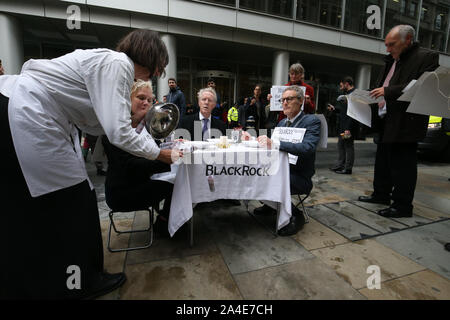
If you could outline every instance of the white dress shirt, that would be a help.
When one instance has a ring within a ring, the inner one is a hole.
[[[0,92],[9,98],[8,112],[13,141],[20,165],[31,194],[34,197],[74,185],[88,179],[82,155],[76,126],[82,130],[93,135],[105,134],[112,144],[135,155],[153,160],[158,157],[160,150],[151,136],[145,130],[139,136],[132,127],[130,118],[131,106],[130,93],[134,78],[134,65],[132,60],[124,54],[106,49],[94,49],[90,50],[78,50],[58,58],[50,60],[30,60],[25,63],[19,76],[0,76]]]

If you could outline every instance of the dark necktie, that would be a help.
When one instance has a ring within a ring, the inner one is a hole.
[[[288,127],[290,127],[292,124],[293,123],[289,120],[287,120],[286,125]]]
[[[204,135],[206,134],[205,133],[207,132],[208,128],[208,123],[209,119],[205,118],[203,119],[203,123],[202,134],[203,140],[206,140],[208,137]]]

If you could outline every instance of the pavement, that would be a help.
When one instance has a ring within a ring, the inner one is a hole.
[[[320,300],[324,299],[367,300],[391,299],[450,300],[450,253],[443,248],[450,240],[450,164],[420,162],[414,203],[414,216],[410,218],[388,219],[376,215],[376,211],[386,206],[355,201],[359,195],[369,195],[372,189],[373,167],[375,147],[369,139],[356,144],[356,160],[352,175],[340,175],[328,170],[337,156],[335,139],[330,138],[328,150],[318,150],[313,192],[305,202],[310,220],[299,233],[289,237],[277,237],[272,234],[275,217],[265,217],[258,221],[248,214],[244,205],[232,206],[222,200],[197,205],[194,210],[194,246],[190,247],[188,228],[181,228],[172,239],[155,236],[153,244],[149,249],[111,254],[106,248],[109,209],[104,200],[104,177],[95,176],[95,167],[87,162],[88,172],[96,188],[104,243],[105,267],[109,272],[125,272],[128,280],[121,288],[101,298],[111,300],[255,300]],[[120,228],[142,228],[148,223],[144,212],[133,212],[117,217]],[[146,240],[144,234],[112,236],[112,247],[143,244]],[[249,210],[262,205],[257,201],[250,201]],[[299,200],[293,196],[294,204]]]

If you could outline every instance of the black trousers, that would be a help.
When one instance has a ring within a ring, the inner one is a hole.
[[[378,143],[376,154],[375,168],[373,185],[375,194],[382,197],[390,197],[393,201],[392,207],[408,212],[413,210],[412,204],[417,180],[417,143]]]
[[[90,291],[90,286],[103,270],[103,248],[99,216],[95,191],[90,189],[87,180],[79,184],[34,198],[30,194],[16,155],[10,131],[8,116],[8,99],[0,94],[0,131],[2,139],[3,174],[0,183],[0,195],[3,208],[0,212],[1,229],[0,240],[3,249],[0,261],[0,299],[53,299],[78,298]],[[81,289],[69,289],[67,282],[76,275],[74,271],[69,272],[72,265],[78,267],[81,285]]]
[[[338,144],[337,144],[339,155],[338,162],[337,166],[341,167],[347,170],[352,170],[352,169],[354,162],[355,153],[354,152],[354,138],[352,137],[347,139],[343,139],[339,134],[338,140]]]

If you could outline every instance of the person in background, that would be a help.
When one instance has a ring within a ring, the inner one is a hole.
[[[255,121],[255,127],[257,130],[261,129],[265,129],[266,118],[265,115],[265,107],[267,102],[262,96],[262,90],[261,85],[256,85],[254,89],[253,96],[247,98],[247,102],[243,110],[245,119],[248,119],[251,115]]]
[[[344,95],[350,94],[354,91],[353,78],[346,76],[340,83],[340,89],[342,94],[338,100],[335,106],[329,104],[328,109],[331,111],[335,111],[339,114],[338,139],[338,149],[339,155],[337,164],[329,169],[339,174],[352,174],[352,169],[354,162],[354,140],[357,133],[358,126],[358,122],[347,115],[347,100]]]
[[[93,156],[97,142],[98,139],[102,140],[101,139],[101,137],[88,134],[87,132],[85,138],[86,139],[88,146],[88,147],[91,151],[91,156]],[[103,167],[103,162],[101,161],[97,161],[93,160],[96,167],[96,171],[97,175],[104,176],[106,175],[106,172]]]
[[[0,60],[0,76],[3,75],[4,75],[4,69],[2,64],[2,60]]]
[[[238,104],[234,105],[228,110],[228,114],[227,118],[228,122],[228,128],[234,128],[239,126],[239,121],[238,123],[239,117],[239,115]]]
[[[180,113],[180,119],[182,119],[186,113],[186,106],[185,97],[183,93],[179,87],[177,85],[176,79],[174,78],[169,78],[168,81],[169,88],[169,92],[166,96],[165,95],[166,99],[164,102],[171,103],[175,104],[179,109]]]

